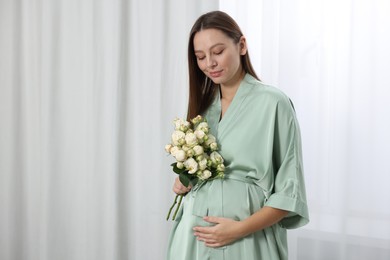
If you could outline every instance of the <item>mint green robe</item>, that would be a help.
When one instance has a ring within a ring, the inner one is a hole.
[[[211,132],[215,135],[220,146],[220,153],[224,158],[227,169],[225,173],[225,179],[210,181],[199,187],[194,187],[192,191],[185,196],[172,230],[168,248],[167,260],[284,260],[288,258],[286,229],[296,228],[305,225],[309,220],[305,191],[302,161],[300,132],[294,109],[288,97],[279,90],[273,87],[265,85],[247,74],[241,83],[232,102],[220,122],[221,108],[219,93],[205,115],[211,128]],[[272,207],[290,211],[288,215],[277,224],[238,240],[231,244],[220,248],[208,248],[194,237],[192,227],[200,225],[209,226],[210,224],[202,220],[203,215],[216,216],[243,220],[264,206]]]

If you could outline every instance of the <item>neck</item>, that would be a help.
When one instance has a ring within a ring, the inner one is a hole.
[[[228,100],[226,101],[231,101],[234,97],[239,87],[241,82],[245,75],[245,73],[243,70],[229,83],[221,84],[220,87],[221,95],[221,99]]]

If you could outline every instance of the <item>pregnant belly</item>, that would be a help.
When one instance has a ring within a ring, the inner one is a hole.
[[[201,187],[193,192],[192,196],[194,196],[193,215],[198,216],[214,216],[225,217],[237,220],[245,219],[258,210],[264,205],[265,197],[262,189],[253,183],[242,181],[235,179],[226,179],[222,180],[218,179],[206,183]]]

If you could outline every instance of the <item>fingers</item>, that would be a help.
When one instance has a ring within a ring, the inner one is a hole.
[[[199,232],[195,232],[194,235],[195,235],[197,240],[202,242],[208,247],[214,247],[212,248],[220,247],[228,243],[229,242],[224,239],[219,238],[221,237],[216,236],[215,231],[214,232],[211,228],[208,228],[204,229],[199,229]]]
[[[216,248],[223,246],[224,246],[224,244],[216,242],[205,242],[205,246],[207,247]]]
[[[197,226],[193,228],[193,231],[197,232],[194,234],[208,234],[212,232],[212,228],[214,227],[205,227]]]
[[[217,224],[222,222],[223,220],[223,218],[211,216],[206,216],[202,219],[205,221],[210,223],[214,223]]]
[[[198,241],[204,242],[205,246],[210,247],[220,247],[231,243],[239,238],[236,231],[240,222],[231,219],[219,217],[207,216],[203,218],[207,222],[215,224],[211,226],[197,226],[193,227],[194,234]]]
[[[184,186],[180,181],[178,177],[175,180],[173,187],[173,190],[175,193],[180,195],[188,193],[191,190],[191,186],[187,187]]]
[[[213,229],[213,227],[195,227],[193,228],[194,232],[194,236],[196,236],[197,240],[202,241],[207,243],[216,242],[215,239],[215,235]]]
[[[215,230],[215,226],[208,226],[210,227],[204,226],[197,226],[193,227],[193,229],[195,232],[205,234],[210,234],[214,232]],[[209,216],[205,216],[204,218],[203,216],[203,220],[210,223],[217,224],[223,223],[227,219],[219,217]]]

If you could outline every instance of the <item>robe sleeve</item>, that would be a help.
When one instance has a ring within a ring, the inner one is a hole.
[[[306,196],[302,161],[301,140],[299,127],[291,101],[286,97],[278,101],[275,113],[273,148],[273,154],[274,182],[273,192],[264,205],[289,211],[289,214],[279,222],[284,227],[290,229],[297,228],[306,224],[309,222],[309,217]]]

